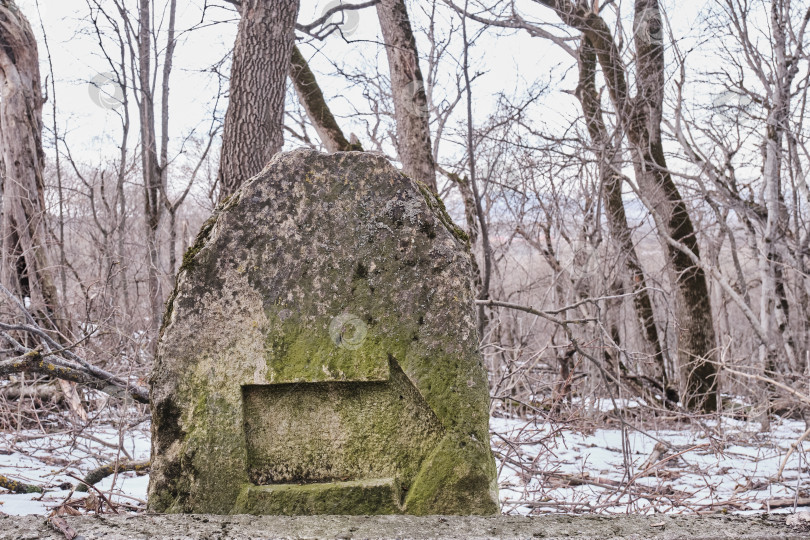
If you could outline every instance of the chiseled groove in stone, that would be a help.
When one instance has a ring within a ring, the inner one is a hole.
[[[402,512],[400,496],[401,487],[395,478],[383,478],[311,484],[281,484],[258,486],[251,484],[244,486],[237,500],[236,511],[240,513],[294,515],[348,515],[393,514]]]
[[[251,482],[258,485],[289,483],[310,483],[395,477],[400,484],[404,496],[422,463],[445,435],[445,431],[435,414],[392,357],[390,363],[391,380],[383,382],[327,382],[244,386],[243,391],[248,473]],[[377,456],[376,460],[362,459],[367,452]]]

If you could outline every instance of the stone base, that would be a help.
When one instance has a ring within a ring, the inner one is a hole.
[[[245,515],[225,516],[196,514],[186,515],[107,515],[95,516],[64,516],[69,526],[86,540],[165,539],[260,538],[264,539],[287,538],[313,539],[332,538],[411,538],[475,539],[494,538],[517,538],[621,540],[672,540],[677,539],[700,540],[718,539],[775,540],[807,539],[807,531],[785,526],[785,515],[739,516],[714,515],[710,516],[661,515],[612,517],[557,515],[537,517],[503,516],[484,517],[456,516],[257,516]],[[48,539],[65,540],[65,535],[49,526],[46,516],[0,516],[0,540]]]
[[[280,484],[257,486],[249,483],[241,491],[235,507],[237,513],[264,515],[305,515],[338,514],[353,515],[402,513],[399,483],[393,478],[324,483],[302,484]]]

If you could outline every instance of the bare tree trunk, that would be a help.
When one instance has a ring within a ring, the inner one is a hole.
[[[307,62],[297,47],[293,46],[292,50],[290,70],[290,77],[294,84],[299,101],[313,124],[323,144],[330,153],[341,151],[363,150],[359,144],[352,144],[348,141],[331,112],[316,79]]]
[[[489,231],[487,217],[483,208],[482,197],[477,184],[473,130],[472,98],[471,89],[471,79],[469,73],[469,62],[468,55],[470,46],[467,35],[466,17],[462,17],[463,53],[463,70],[466,92],[467,131],[466,135],[468,168],[470,174],[469,181],[475,205],[475,211],[478,218],[482,242],[483,262],[483,269],[478,297],[479,301],[489,299],[492,270],[492,251],[489,239]],[[483,304],[479,304],[477,314],[479,339],[483,340],[489,319]],[[467,5],[465,2],[465,14]]]
[[[45,205],[43,176],[44,158],[41,141],[43,100],[41,90],[37,45],[28,22],[12,0],[0,0],[0,105],[0,182],[2,186],[2,265],[0,269],[0,281],[21,298],[29,298],[31,310],[40,321],[43,327],[53,330],[59,329],[59,305],[46,245]]]
[[[540,0],[551,9],[568,25],[582,32],[594,46],[617,117],[629,140],[638,182],[646,203],[665,242],[668,265],[675,293],[679,343],[678,362],[686,405],[690,408],[700,408],[707,412],[717,410],[717,368],[714,362],[715,334],[707,283],[703,269],[693,263],[686,250],[699,259],[700,255],[694,228],[683,199],[668,170],[661,135],[664,87],[663,25],[658,0],[635,0],[634,28],[636,83],[636,96],[630,97],[625,66],[610,29],[603,18],[584,3],[575,4],[569,0]]]
[[[626,108],[624,121],[641,173],[638,180],[651,204],[657,209],[659,230],[700,257],[696,234],[685,204],[667,167],[661,134],[664,86],[663,25],[657,0],[636,0],[635,9],[637,72],[638,93],[632,104]],[[669,268],[676,295],[677,322],[679,326],[678,354],[684,398],[687,407],[713,411],[717,408],[717,368],[714,362],[715,336],[711,306],[707,283],[703,269],[694,265],[690,257],[680,249],[667,243]]]
[[[415,40],[404,0],[382,0],[376,7],[388,58],[391,89],[394,104],[397,136],[396,144],[399,157],[406,175],[436,190],[436,169],[433,157],[429,121],[429,108]]]
[[[782,0],[772,0],[771,5],[771,20],[773,31],[774,73],[775,78],[769,91],[770,102],[764,143],[765,157],[763,169],[764,191],[764,202],[767,215],[759,249],[759,262],[761,282],[760,305],[760,321],[772,345],[782,340],[783,349],[790,366],[796,366],[796,357],[789,325],[789,315],[782,272],[782,262],[778,247],[784,239],[787,215],[782,192],[782,168],[784,163],[783,146],[786,132],[788,128],[792,82],[798,70],[796,59],[787,58],[785,27],[788,23],[789,9]],[[762,367],[775,372],[777,348],[762,344],[759,349]]]
[[[124,313],[130,313],[129,281],[128,276],[128,266],[129,262],[125,244],[127,229],[127,203],[125,186],[128,158],[128,141],[130,125],[130,119],[128,107],[128,92],[122,92],[122,133],[119,151],[119,162],[117,166],[115,220],[117,240],[117,258],[120,266],[119,270],[118,289],[122,297]],[[126,70],[122,69],[122,83],[126,85]],[[124,50],[122,46],[121,51],[121,65],[124,66]]]
[[[169,270],[171,275],[174,275],[176,271],[176,248],[175,246],[177,241],[176,220],[176,211],[169,211],[169,238],[168,242],[169,248]]]
[[[654,359],[659,369],[663,388],[668,388],[667,374],[664,351],[658,333],[651,299],[647,289],[646,280],[627,221],[622,194],[622,187],[625,177],[620,173],[621,165],[617,161],[620,156],[610,141],[602,113],[595,82],[596,70],[596,55],[590,40],[583,36],[579,52],[579,83],[577,94],[598,161],[601,183],[603,187],[609,230],[620,251],[624,256],[624,261],[633,293],[633,303],[643,338],[654,355]]]
[[[244,182],[261,171],[272,156],[281,150],[283,143],[283,126],[286,83],[294,39],[294,28],[299,6],[299,0],[242,0],[240,7],[241,17],[235,42],[230,80],[230,97],[225,119],[218,180],[220,188],[219,199],[227,198]]]
[[[169,20],[166,51],[164,58],[163,71],[161,82],[161,138],[160,161],[159,168],[161,176],[160,184],[162,197],[164,206],[168,206],[168,197],[166,191],[168,184],[168,152],[169,130],[169,104],[170,78],[173,62],[173,55],[176,43],[175,38],[176,4],[176,0],[171,0],[169,10]],[[170,220],[169,240],[168,244],[169,254],[169,275],[174,276],[176,260],[176,235],[175,224],[178,205],[173,208],[169,208]]]
[[[118,285],[119,291],[122,295],[124,313],[130,313],[130,306],[128,272],[128,259],[125,247],[125,239],[127,219],[127,209],[124,185],[125,175],[122,162],[120,167],[117,185],[117,249],[117,256],[120,264]],[[123,148],[127,141],[124,139],[121,152],[122,156],[127,151]]]
[[[44,330],[56,332],[55,341],[62,343],[69,333],[68,322],[61,309],[46,246],[47,234],[43,176],[44,158],[41,139],[43,101],[41,90],[37,45],[29,23],[12,0],[0,0],[0,183],[2,238],[2,261],[0,265],[0,282],[25,302],[30,302],[29,312]],[[60,379],[60,385],[71,407],[83,420],[87,418],[74,384]]]
[[[59,150],[59,128],[57,118],[56,87],[52,58],[46,33],[40,15],[40,21],[50,74],[50,97],[53,121],[52,127],[53,131],[55,151],[55,161],[57,181],[58,211],[59,272],[60,290],[62,303],[67,301],[67,280],[66,273],[67,261],[65,249],[65,203],[61,162],[61,156]]]
[[[154,97],[152,89],[151,49],[151,0],[139,0],[138,60],[139,64],[139,102],[142,162],[144,187],[144,207],[145,239],[148,255],[147,281],[150,311],[150,323],[151,339],[156,340],[163,308],[163,296],[160,278],[158,272],[160,265],[158,240],[157,235],[163,213],[163,205],[161,199],[161,187],[162,175],[158,160],[154,108]]]

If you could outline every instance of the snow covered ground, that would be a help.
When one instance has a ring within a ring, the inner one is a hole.
[[[589,433],[576,432],[541,423],[494,418],[491,423],[493,447],[499,462],[500,495],[503,513],[584,512],[615,513],[672,513],[725,510],[736,512],[758,512],[788,508],[797,500],[807,505],[810,465],[801,443],[789,458],[780,479],[778,473],[788,451],[805,431],[804,421],[775,420],[769,433],[758,433],[759,425],[728,418],[705,422],[702,429],[686,426],[682,429],[622,429],[596,429]],[[650,459],[656,445],[664,451]]]
[[[621,430],[615,426],[583,432],[558,424],[499,418],[491,419],[493,448],[499,465],[500,495],[504,513],[524,514],[554,512],[642,513],[663,512],[672,513],[723,510],[734,512],[768,512],[768,502],[781,511],[793,511],[787,500],[808,499],[810,466],[801,444],[789,459],[780,480],[776,476],[788,450],[806,429],[803,422],[788,420],[773,421],[771,433],[760,434],[756,425],[728,418],[675,429],[643,428]],[[0,435],[0,475],[48,488],[45,494],[0,494],[0,512],[13,515],[46,514],[63,505],[71,494],[69,486],[94,468],[118,457],[134,460],[149,459],[149,426],[145,424],[121,431],[111,427],[92,427],[74,435],[66,432],[47,435],[32,431]],[[97,487],[122,511],[144,507],[149,476],[126,472],[102,481]],[[83,510],[85,493],[73,493],[70,511]],[[660,452],[650,458],[657,445]]]
[[[13,493],[0,494],[0,512],[12,515],[37,514],[47,514],[64,503],[71,494],[70,485],[78,484],[78,480],[70,475],[81,478],[91,470],[115,460],[117,455],[121,459],[140,460],[149,459],[150,447],[148,425],[142,425],[132,429],[118,431],[112,427],[93,427],[75,435],[68,433],[46,434],[28,431],[17,434],[0,434],[0,474],[20,482],[46,487],[46,493],[17,494]],[[122,504],[138,508],[145,507],[148,479],[147,475],[139,476],[132,472],[123,472],[114,477],[108,477],[95,485],[115,504]],[[74,493],[72,499],[77,500],[85,498],[87,493]]]

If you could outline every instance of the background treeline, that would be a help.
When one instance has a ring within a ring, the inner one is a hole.
[[[330,152],[356,150],[381,153],[400,164],[405,173],[440,193],[468,235],[477,261],[478,316],[482,350],[490,373],[494,414],[547,414],[587,396],[639,398],[654,411],[713,412],[726,406],[723,395],[741,396],[766,427],[769,412],[806,413],[810,331],[808,265],[810,254],[807,104],[810,69],[807,5],[786,0],[713,0],[700,8],[641,0],[627,2],[555,0],[481,2],[380,0],[318,4],[310,19],[295,0],[200,1],[198,18],[178,20],[176,0],[75,0],[81,35],[91,37],[105,71],[88,83],[93,102],[116,122],[115,134],[98,153],[67,133],[47,24],[36,2],[0,4],[0,163],[2,227],[0,318],[0,374],[8,407],[20,399],[62,401],[81,417],[93,408],[93,389],[146,401],[146,379],[155,348],[165,300],[185,250],[212,209],[282,149],[304,145]],[[234,47],[211,57],[207,70],[212,90],[205,117],[190,121],[172,108],[173,81],[184,78],[185,39],[213,27],[236,33]],[[551,73],[536,73],[530,62],[517,66],[527,83],[513,90],[477,87],[488,51],[534,47],[559,60]],[[56,374],[60,390],[27,391],[34,376],[48,382]],[[361,48],[368,61],[352,65],[339,60],[347,49]],[[695,25],[681,36],[686,18]]]

